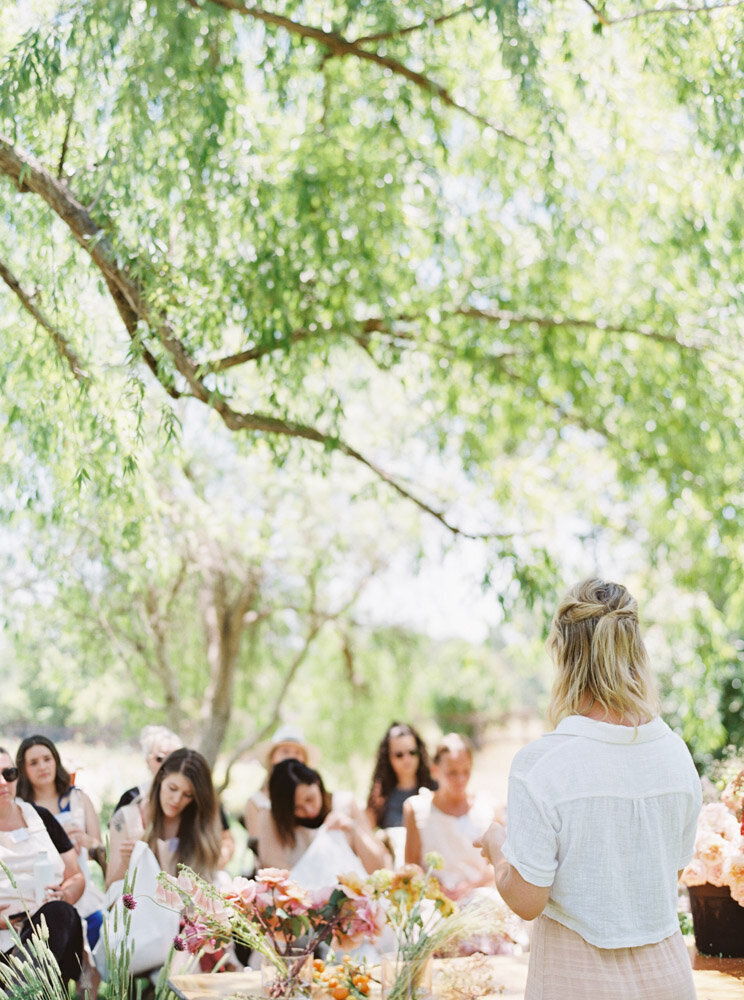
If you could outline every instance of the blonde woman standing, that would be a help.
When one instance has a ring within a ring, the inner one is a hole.
[[[591,578],[571,589],[558,607],[547,644],[557,667],[549,714],[554,731],[526,746],[516,755],[510,772],[506,830],[494,823],[483,837],[483,853],[494,864],[496,885],[507,904],[525,920],[535,919],[525,1000],[695,1000],[689,956],[679,930],[677,915],[678,875],[691,858],[701,797],[700,783],[686,746],[657,715],[657,697],[639,627],[637,604],[624,586]]]

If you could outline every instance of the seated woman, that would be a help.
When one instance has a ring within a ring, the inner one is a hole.
[[[207,879],[213,879],[219,867],[221,847],[217,800],[208,763],[197,751],[181,748],[168,755],[160,765],[146,798],[140,797],[116,811],[111,820],[110,854],[106,880],[107,887],[124,877],[136,840],[145,840],[165,872],[176,875],[178,863],[184,863]]]
[[[459,735],[452,733],[443,737],[435,750],[432,773],[439,786],[435,791],[424,789],[404,803],[403,809],[406,826],[405,860],[423,867],[425,855],[433,851],[442,857],[444,865],[436,874],[446,895],[461,903],[479,899],[493,910],[493,926],[484,926],[482,933],[459,944],[459,954],[468,954],[476,951],[491,954],[513,951],[515,944],[526,945],[528,938],[523,923],[509,912],[494,887],[494,871],[473,842],[482,835],[494,819],[503,815],[488,796],[468,793],[468,784],[472,769],[472,751],[470,745]]]
[[[295,759],[308,766],[313,766],[318,749],[307,743],[300,729],[290,725],[280,725],[271,740],[258,746],[254,752],[256,758],[265,766],[266,778],[262,787],[248,799],[244,812],[244,823],[249,839],[249,843],[258,841],[260,812],[270,810],[268,779],[275,765],[284,760]]]
[[[259,866],[294,869],[313,843],[320,830],[341,832],[348,846],[366,872],[371,873],[389,862],[387,851],[372,831],[362,811],[351,798],[336,794],[332,796],[326,791],[320,774],[298,760],[289,759],[278,763],[274,768],[269,779],[270,811],[261,814],[259,829]],[[332,875],[335,858],[318,859],[318,865]]]
[[[147,725],[140,732],[140,743],[151,777],[123,793],[114,809],[113,816],[124,806],[128,805],[137,799],[147,799],[151,787],[152,779],[157,773],[162,763],[170,753],[183,747],[183,742],[178,735],[165,726]],[[218,801],[219,816],[221,827],[221,850],[219,868],[224,868],[233,856],[235,849],[235,843],[226,814]]]
[[[405,723],[393,722],[388,729],[378,747],[376,763],[367,803],[366,814],[371,826],[385,830],[397,867],[403,863],[405,836],[403,813],[403,803],[422,788],[435,789],[437,784],[432,777],[428,755],[423,741],[415,729]]]
[[[49,932],[48,945],[59,966],[64,983],[80,976],[83,951],[83,935],[80,917],[74,905],[83,893],[85,883],[72,842],[48,810],[16,798],[18,771],[7,751],[0,747],[0,861],[4,867],[0,867],[0,961],[7,961],[7,953],[13,950],[13,938],[8,928],[12,926],[25,944],[44,917]]]
[[[71,783],[70,775],[62,764],[59,753],[54,743],[45,736],[36,734],[23,740],[17,752],[16,763],[19,774],[17,788],[17,797],[50,811],[64,828],[76,851],[80,868],[85,878],[85,891],[75,906],[84,920],[88,943],[92,949],[98,940],[103,917],[102,911],[103,895],[91,879],[88,863],[89,851],[104,851],[99,821],[95,808],[86,793]]]

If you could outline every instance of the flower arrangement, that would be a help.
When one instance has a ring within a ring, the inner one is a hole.
[[[394,974],[385,991],[388,1000],[408,1000],[424,996],[424,975],[430,958],[454,938],[479,930],[492,915],[476,903],[459,910],[445,894],[433,873],[441,864],[441,858],[427,855],[427,872],[411,864],[398,873],[383,869],[364,879],[355,874],[340,875],[335,886],[313,891],[302,890],[284,869],[261,869],[251,881],[240,876],[218,890],[183,865],[177,878],[161,872],[157,894],[163,904],[183,911],[182,929],[174,946],[195,953],[219,950],[231,941],[240,942],[261,953],[278,971],[268,992],[275,999],[310,993],[310,981],[302,981],[303,972],[320,943],[348,952],[362,942],[378,942],[386,926],[391,927],[397,946],[393,964]],[[323,963],[315,962],[313,981],[315,989],[335,1000],[365,1000],[369,993],[370,976],[366,969],[346,960],[329,971]]]
[[[455,938],[464,936],[482,927],[485,916],[484,905],[475,903],[459,909],[443,891],[434,873],[442,867],[442,857],[432,853],[426,856],[427,868],[425,872],[416,865],[407,865],[397,873],[382,869],[368,878],[374,894],[385,906],[387,923],[395,935],[397,946],[395,954],[388,960],[392,974],[390,983],[385,981],[386,960],[383,960],[383,995],[389,1000],[415,1000],[430,992],[427,976],[431,958]]]
[[[310,984],[300,982],[303,969],[319,944],[335,942],[345,949],[378,934],[384,925],[384,910],[371,888],[352,876],[341,876],[336,886],[310,892],[293,882],[285,869],[261,869],[253,880],[237,877],[221,889],[214,888],[188,868],[182,867],[176,879],[162,872],[159,877],[158,898],[168,906],[185,910],[183,929],[175,945],[193,952],[215,950],[232,941],[243,943],[264,955],[278,971],[268,993],[277,998],[310,991]]]
[[[689,887],[709,883],[715,886],[729,886],[731,897],[744,908],[744,839],[740,822],[741,801],[744,790],[744,771],[729,782],[722,794],[721,801],[708,803],[703,806],[699,817],[695,843],[695,855],[682,874],[682,882]]]

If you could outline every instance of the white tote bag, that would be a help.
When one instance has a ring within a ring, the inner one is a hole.
[[[135,908],[129,911],[130,919],[129,934],[125,935],[125,909],[122,899],[124,880],[119,880],[110,886],[106,895],[106,909],[101,935],[92,954],[102,979],[107,980],[107,944],[109,952],[118,953],[126,936],[131,956],[130,969],[135,976],[163,966],[166,961],[180,924],[180,912],[155,901],[157,877],[161,870],[158,860],[144,841],[136,841],[128,866],[127,879],[129,890],[135,901]]]
[[[310,845],[290,871],[291,878],[303,888],[310,890],[334,886],[339,875],[354,872],[364,879],[367,874],[360,859],[353,851],[344,833],[339,829],[327,830],[321,826]]]

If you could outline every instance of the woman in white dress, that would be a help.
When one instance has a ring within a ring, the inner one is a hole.
[[[407,799],[403,806],[406,834],[405,860],[423,867],[426,854],[432,852],[440,853],[445,865],[437,875],[446,893],[454,900],[462,900],[479,887],[493,886],[493,869],[473,844],[474,839],[481,836],[497,815],[495,804],[489,795],[470,793],[468,786],[472,770],[472,750],[467,741],[457,734],[451,733],[442,738],[434,751],[432,773],[438,785],[437,790],[422,789],[417,795]]]

